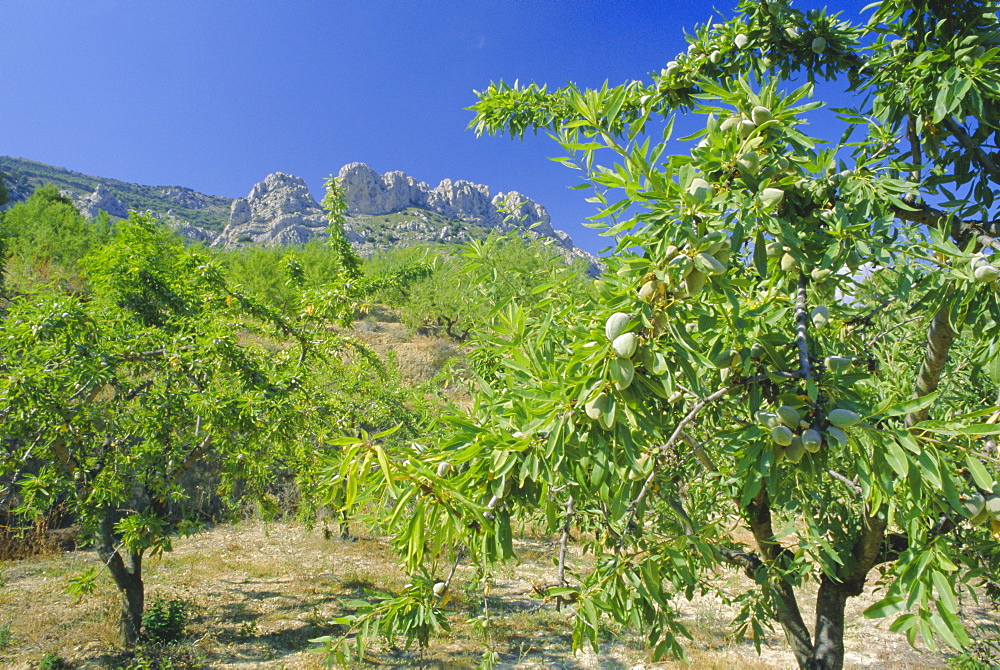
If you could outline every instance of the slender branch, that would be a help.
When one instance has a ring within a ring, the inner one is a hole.
[[[838,472],[831,469],[827,468],[825,472],[842,483],[858,495],[863,495],[863,489],[855,482]]]
[[[972,154],[976,160],[995,182],[1000,182],[1000,170],[989,154],[983,150],[982,145],[970,136],[962,125],[952,117],[948,116],[942,122],[944,126],[955,138],[964,149]]]
[[[176,468],[170,478],[176,483],[184,473],[188,471],[201,456],[206,452],[210,445],[212,440],[212,435],[208,434],[196,448],[192,450],[177,469]],[[200,426],[200,417],[197,418]]]
[[[437,595],[436,603],[440,603],[448,591],[455,574],[458,566],[465,553],[465,548],[463,545],[456,554],[456,556],[449,573],[445,581],[445,586],[441,593]]]
[[[734,389],[742,387],[742,383],[724,387],[696,403],[684,418],[678,424],[666,443],[657,450],[664,454],[674,447],[683,432],[684,427],[694,420],[705,406],[722,397]],[[657,473],[655,466],[653,470],[647,478],[638,496],[630,505],[630,513],[626,526],[633,524],[637,511],[647,496]],[[623,534],[619,543],[618,550],[620,551],[624,543],[625,535]]]
[[[916,320],[922,318],[918,315],[894,325],[893,327],[877,335],[863,345],[863,349],[869,349],[880,339],[886,336],[896,330]]]
[[[795,313],[796,317],[796,344],[799,356],[799,371],[801,378],[808,382],[811,378],[811,368],[809,360],[808,339],[808,326],[809,320],[807,296],[808,279],[806,273],[800,272],[796,293]]]
[[[911,148],[911,162],[913,168],[910,174],[910,181],[914,183],[920,183],[921,179],[921,167],[923,162],[922,157],[920,140],[916,124],[916,117],[911,113],[907,118],[907,135]],[[917,196],[915,192],[906,194],[902,199],[906,203],[911,206],[916,202]]]
[[[710,471],[717,471],[717,468],[700,443],[687,432],[682,432],[681,437],[682,441],[689,445],[703,466]]]
[[[568,500],[564,505],[566,510],[560,543],[560,548],[557,578],[560,585],[566,585],[565,574],[566,558],[571,525],[573,513],[574,500],[571,495]]]
[[[558,561],[557,582],[560,587],[566,586],[565,572],[568,543],[570,536],[570,529],[574,511],[573,510],[574,500],[571,495],[564,505],[566,511],[560,541],[560,548]],[[556,611],[560,611],[563,600],[562,596],[557,596]]]

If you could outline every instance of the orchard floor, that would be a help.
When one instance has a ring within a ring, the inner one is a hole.
[[[364,596],[363,588],[396,590],[405,582],[387,547],[379,539],[362,537],[356,540],[324,539],[322,528],[309,532],[297,524],[250,523],[216,527],[176,542],[173,551],[145,562],[147,603],[158,597],[187,599],[196,605],[187,640],[169,651],[175,668],[268,669],[318,669],[324,666],[309,640],[335,630],[325,622],[344,613],[340,601]],[[532,597],[532,584],[553,582],[556,543],[526,539],[519,546],[522,562],[496,580],[489,603],[494,622],[494,642],[505,668],[686,668],[751,669],[791,668],[795,665],[778,634],[772,634],[759,657],[750,643],[728,643],[724,631],[734,612],[716,600],[678,601],[695,639],[686,645],[690,662],[650,663],[638,637],[610,630],[604,633],[600,653],[571,654],[568,612]],[[29,670],[48,652],[58,653],[75,668],[141,667],[113,643],[116,596],[106,575],[100,575],[96,594],[77,599],[64,589],[70,578],[98,562],[94,551],[63,552],[0,564],[0,641],[0,667]],[[947,668],[946,655],[911,649],[904,638],[888,631],[888,620],[865,620],[860,613],[874,599],[870,593],[849,602],[846,668]],[[482,652],[481,637],[470,623],[482,601],[455,590],[451,634],[436,637],[422,658],[413,650],[375,648],[375,656],[382,667],[475,668]],[[969,605],[964,616],[991,628],[990,615]],[[720,574],[720,579],[735,587],[743,577],[734,571]]]

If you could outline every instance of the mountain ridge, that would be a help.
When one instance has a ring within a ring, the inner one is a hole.
[[[90,219],[102,210],[117,218],[126,217],[128,210],[150,211],[164,219],[186,238],[216,247],[297,244],[325,236],[326,224],[324,213],[301,177],[275,172],[254,185],[245,199],[206,195],[182,186],[148,186],[90,175],[26,159],[0,156],[0,169],[13,201],[26,199],[37,186],[51,183],[72,198],[82,213]],[[394,247],[422,243],[459,243],[486,236],[492,230],[508,231],[520,226],[538,237],[551,239],[567,260],[582,259],[594,273],[600,260],[574,245],[569,235],[553,228],[546,208],[517,191],[493,193],[489,187],[464,180],[445,179],[434,188],[399,171],[380,174],[361,162],[345,164],[338,174],[348,204],[345,232],[358,252],[366,256]]]

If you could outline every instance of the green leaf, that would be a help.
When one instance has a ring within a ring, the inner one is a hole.
[[[906,609],[905,601],[902,597],[894,595],[890,595],[875,603],[867,608],[863,612],[863,616],[870,619],[883,618],[889,616]],[[899,621],[897,618],[897,622],[893,624],[895,626]]]
[[[981,489],[987,491],[992,490],[995,481],[980,460],[973,454],[969,453],[966,457],[966,463],[976,485]]]
[[[957,612],[956,602],[953,590],[946,576],[938,570],[931,571],[931,578],[938,595],[939,603],[947,612]]]
[[[888,417],[912,414],[929,406],[937,399],[939,392],[936,391],[922,397],[908,400],[895,404],[880,412]]]
[[[909,472],[909,460],[905,453],[895,441],[888,441],[887,448],[886,459],[890,466],[900,477],[905,478]]]

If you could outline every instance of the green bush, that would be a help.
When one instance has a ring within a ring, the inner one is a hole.
[[[158,597],[145,610],[142,617],[142,636],[144,640],[149,642],[169,644],[181,640],[184,636],[186,627],[194,610],[194,604],[188,600],[176,598],[168,600]]]
[[[62,670],[69,667],[69,666],[63,658],[54,652],[48,652],[43,656],[38,665],[38,670]]]

